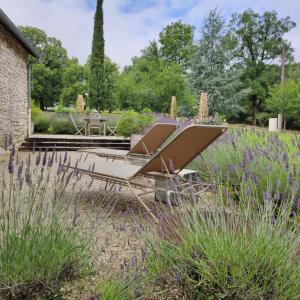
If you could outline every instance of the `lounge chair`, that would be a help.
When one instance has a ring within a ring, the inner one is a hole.
[[[89,153],[90,154],[94,154],[98,156],[103,157],[115,159],[124,159],[129,158],[135,156],[135,158],[140,155],[145,156],[145,154],[149,158],[158,148],[176,129],[179,126],[175,124],[157,123],[151,128],[133,148],[129,151],[117,149],[104,148],[86,149],[78,150],[81,152]]]
[[[167,191],[167,189],[150,186],[135,180],[140,177],[150,177],[157,180],[167,180],[176,177],[182,187],[181,191],[191,190],[193,183],[178,177],[178,173],[201,153],[205,149],[226,131],[227,127],[217,126],[192,125],[186,128],[182,131],[171,141],[166,145],[142,166],[133,165],[124,161],[95,161],[91,162],[85,161],[74,164],[64,165],[66,167],[72,168],[73,172],[77,172],[87,174],[94,178],[108,182],[127,186],[131,192],[145,208],[157,223],[159,221],[139,196],[149,193],[154,193],[160,191]],[[138,189],[143,191],[139,194],[133,189]],[[196,192],[200,193],[201,191]]]

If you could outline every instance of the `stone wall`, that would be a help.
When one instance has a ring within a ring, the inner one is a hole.
[[[5,135],[12,135],[12,140],[18,147],[28,134],[28,110],[29,106],[28,97],[27,78],[28,74],[27,70],[28,54],[27,52],[12,35],[8,32],[4,26],[0,22],[0,148],[3,144]]]

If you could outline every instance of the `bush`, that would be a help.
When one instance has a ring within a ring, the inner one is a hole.
[[[98,294],[99,292],[100,299],[105,300],[133,300],[134,298],[131,291],[129,285],[127,280],[127,282],[123,279],[115,278],[117,279],[106,280],[104,280],[98,285],[97,290]]]
[[[47,131],[50,125],[50,121],[42,112],[41,116],[37,117],[37,118],[34,123],[34,131],[38,133],[47,133]]]
[[[124,113],[123,113],[120,120],[119,124],[117,128],[117,134],[121,136],[128,137],[132,134],[136,134],[143,133],[143,131],[153,123],[154,119],[153,115],[150,113],[140,113],[133,111],[128,111]]]
[[[273,201],[279,205],[288,201],[294,202],[295,209],[299,205],[300,189],[298,189],[298,183],[300,180],[300,175],[299,170],[300,166],[299,137],[287,134],[283,135],[273,134],[260,130],[236,129],[230,129],[203,153],[203,160],[198,160],[194,167],[199,170],[202,176],[215,182],[219,182],[223,184],[225,193],[234,200],[238,202],[245,201],[246,206],[248,201],[255,199],[263,203],[267,203]]]
[[[42,110],[36,105],[34,101],[32,101],[31,110],[31,117],[33,122],[35,123],[39,117],[40,118],[42,115]]]
[[[76,132],[76,131],[72,123],[67,119],[66,119],[57,118],[52,120],[51,125],[52,129],[53,129],[52,133],[55,134],[75,134]]]
[[[186,299],[269,299],[297,299],[300,292],[299,279],[300,281],[299,229],[288,227],[288,216],[283,214],[274,219],[273,214],[265,210],[258,214],[252,214],[248,212],[239,213],[222,210],[218,211],[204,212],[195,209],[182,216],[166,218],[159,224],[160,240],[158,244],[151,241],[152,254],[148,257],[148,269],[152,277],[175,281],[181,287]]]
[[[81,236],[81,225],[76,206],[72,201],[72,195],[66,197],[65,191],[72,177],[59,168],[53,169],[54,153],[50,155],[37,153],[35,157],[29,155],[25,162],[14,158],[14,150],[10,156],[9,162],[4,164],[9,166],[5,173],[5,166],[0,179],[1,189],[0,201],[1,205],[0,214],[0,295],[12,299],[33,299],[40,295],[50,296],[58,293],[63,282],[78,276],[85,275],[89,270],[88,239]],[[31,163],[34,157],[35,163]]]

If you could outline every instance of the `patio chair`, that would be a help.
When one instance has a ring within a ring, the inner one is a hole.
[[[136,158],[139,156],[145,157],[145,156],[149,158],[176,129],[179,126],[175,124],[161,123],[157,123],[151,128],[133,148],[129,151],[117,149],[104,148],[86,149],[78,150],[81,152],[89,153],[90,154],[94,154],[98,156],[103,157],[114,159],[125,159],[133,157]]]
[[[122,117],[119,117],[115,125],[116,126],[106,126],[108,133],[109,136],[116,136],[116,131],[119,125],[121,118]]]
[[[75,136],[76,135],[83,135],[85,134],[81,132],[85,130],[85,126],[83,125],[80,126],[76,124],[75,120],[72,114],[70,112],[69,115],[71,121],[73,125],[76,130]]]
[[[150,186],[148,184],[135,180],[141,177],[149,177],[158,180],[166,180],[175,177],[179,180],[182,187],[182,193],[189,191],[196,185],[200,186],[198,182],[192,183],[188,180],[184,180],[178,176],[178,173],[201,153],[205,149],[226,131],[227,127],[217,126],[192,125],[182,131],[170,142],[165,146],[156,154],[143,166],[132,165],[123,161],[99,161],[93,162],[83,161],[63,166],[73,169],[73,172],[86,174],[96,179],[112,183],[126,186],[153,218],[157,223],[158,220],[145,203],[141,197],[143,195],[160,191],[167,191],[169,189]],[[135,189],[142,190],[139,195]],[[197,189],[197,195],[203,191]]]

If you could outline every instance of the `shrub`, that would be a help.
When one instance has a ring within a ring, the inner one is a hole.
[[[104,280],[98,285],[97,290],[101,299],[104,300],[133,300],[134,298],[133,294],[132,294],[128,281],[123,280],[125,279],[115,278],[117,279]]]
[[[58,293],[63,282],[76,276],[84,275],[89,270],[88,239],[81,236],[81,227],[76,204],[71,202],[73,197],[66,197],[65,191],[70,182],[71,176],[64,172],[60,167],[54,169],[53,165],[55,158],[55,153],[48,156],[46,152],[43,157],[38,152],[35,157],[29,155],[25,162],[18,161],[14,155],[13,149],[8,164],[8,171],[1,172],[2,176],[0,183],[2,190],[0,197],[1,206],[0,213],[0,295],[12,299],[32,299],[40,295],[52,295]]]
[[[279,299],[298,299],[300,291],[300,286],[296,283],[300,281],[299,228],[292,228],[288,226],[288,215],[282,214],[275,219],[269,211],[261,211],[261,214],[253,214],[246,211],[239,213],[222,210],[218,211],[204,212],[194,209],[188,213],[175,217],[166,218],[160,224],[160,239],[158,243],[151,241],[152,254],[148,258],[148,270],[151,276],[157,279],[162,277],[170,281],[176,281],[181,288],[187,299]]]
[[[34,123],[35,124],[34,131],[38,133],[47,133],[47,131],[50,125],[50,121],[42,112],[42,115],[38,117],[37,118]]]
[[[289,200],[294,202],[295,209],[299,204],[300,189],[298,189],[299,175],[300,157],[299,146],[300,144],[298,136],[273,134],[260,130],[236,129],[231,129],[220,138],[203,153],[203,160],[198,160],[194,167],[198,169],[202,176],[208,179],[216,182],[220,182],[225,186],[224,191],[235,200],[248,202],[254,199],[258,200],[262,203],[267,203],[271,200],[279,204]]]
[[[61,100],[55,108],[55,112],[60,113],[65,113],[71,111],[71,109],[64,106],[63,102]]]
[[[68,119],[56,118],[52,120],[51,125],[51,126],[53,130],[52,132],[55,134],[75,134],[76,132],[76,131],[73,125]]]
[[[136,134],[141,133],[148,127],[153,123],[154,119],[153,115],[149,113],[140,113],[133,111],[128,111],[124,113],[123,113],[120,120],[119,124],[117,128],[117,134],[121,136],[129,137],[131,134],[138,133]]]
[[[32,101],[31,110],[31,117],[33,122],[35,123],[39,117],[40,118],[42,115],[42,110],[36,105],[34,101]]]

